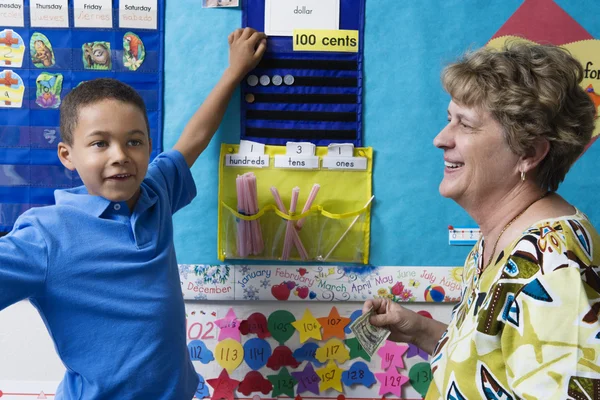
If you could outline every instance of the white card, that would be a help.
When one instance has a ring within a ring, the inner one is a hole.
[[[11,27],[24,27],[24,13],[23,0],[0,0],[0,26]]]
[[[113,28],[112,13],[112,0],[74,0],[74,27],[107,28]]]
[[[158,11],[157,0],[120,0],[119,19],[119,27],[124,28],[152,29],[156,30],[158,26]]]
[[[69,27],[68,8],[68,0],[31,0],[30,5],[30,11],[31,27],[55,27],[53,28]]]
[[[340,11],[340,0],[265,0],[265,34],[275,36],[293,36],[293,29],[322,29],[335,30],[339,29]]]

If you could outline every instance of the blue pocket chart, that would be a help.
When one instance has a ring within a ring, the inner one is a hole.
[[[282,145],[289,141],[304,141],[326,146],[331,143],[352,143],[356,146],[362,146],[362,121],[363,41],[365,0],[339,0],[339,29],[359,31],[358,53],[331,52],[293,51],[292,36],[269,35],[267,52],[255,70],[251,71],[242,84],[241,113],[241,138],[269,144]],[[243,26],[270,33],[265,28],[266,0],[243,0]],[[309,13],[304,6],[297,9],[296,14]]]
[[[65,95],[83,81],[104,77],[114,78],[129,84],[139,92],[146,104],[153,147],[152,158],[162,151],[163,107],[164,26],[165,0],[35,0],[10,0],[3,2],[0,17],[0,235],[11,230],[18,216],[31,207],[54,204],[53,190],[73,187],[83,184],[78,175],[64,168],[56,155],[57,145],[61,140],[59,125],[59,107]]]

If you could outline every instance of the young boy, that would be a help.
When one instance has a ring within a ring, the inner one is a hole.
[[[266,49],[265,35],[246,27],[229,34],[230,65],[205,101],[188,123],[173,150],[160,154],[148,168],[151,145],[147,116],[143,101],[133,89],[115,80],[101,79],[83,83],[66,96],[61,107],[61,141],[57,153],[65,167],[78,172],[86,187],[55,191],[56,205],[31,209],[19,218],[10,234],[0,239],[0,310],[22,299],[29,299],[42,316],[67,371],[57,391],[56,399],[192,399],[199,381],[187,353],[185,330],[185,313],[173,241],[172,214],[189,203],[196,194],[195,185],[189,169],[208,144],[219,125],[233,91],[247,72],[256,66]]]

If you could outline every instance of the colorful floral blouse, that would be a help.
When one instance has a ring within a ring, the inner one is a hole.
[[[543,400],[558,399],[593,400],[600,399],[600,324],[598,319],[600,310],[600,237],[584,214],[578,211],[575,215],[564,218],[544,220],[533,225],[499,255],[498,259],[481,274],[483,239],[471,250],[464,267],[462,300],[453,310],[451,323],[438,344],[431,360],[433,379],[426,399],[472,400],[477,399],[538,399]]]

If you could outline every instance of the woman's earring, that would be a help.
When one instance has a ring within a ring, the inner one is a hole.
[[[525,180],[525,172],[523,171],[521,171],[521,176],[520,174],[521,180],[523,183]]]

